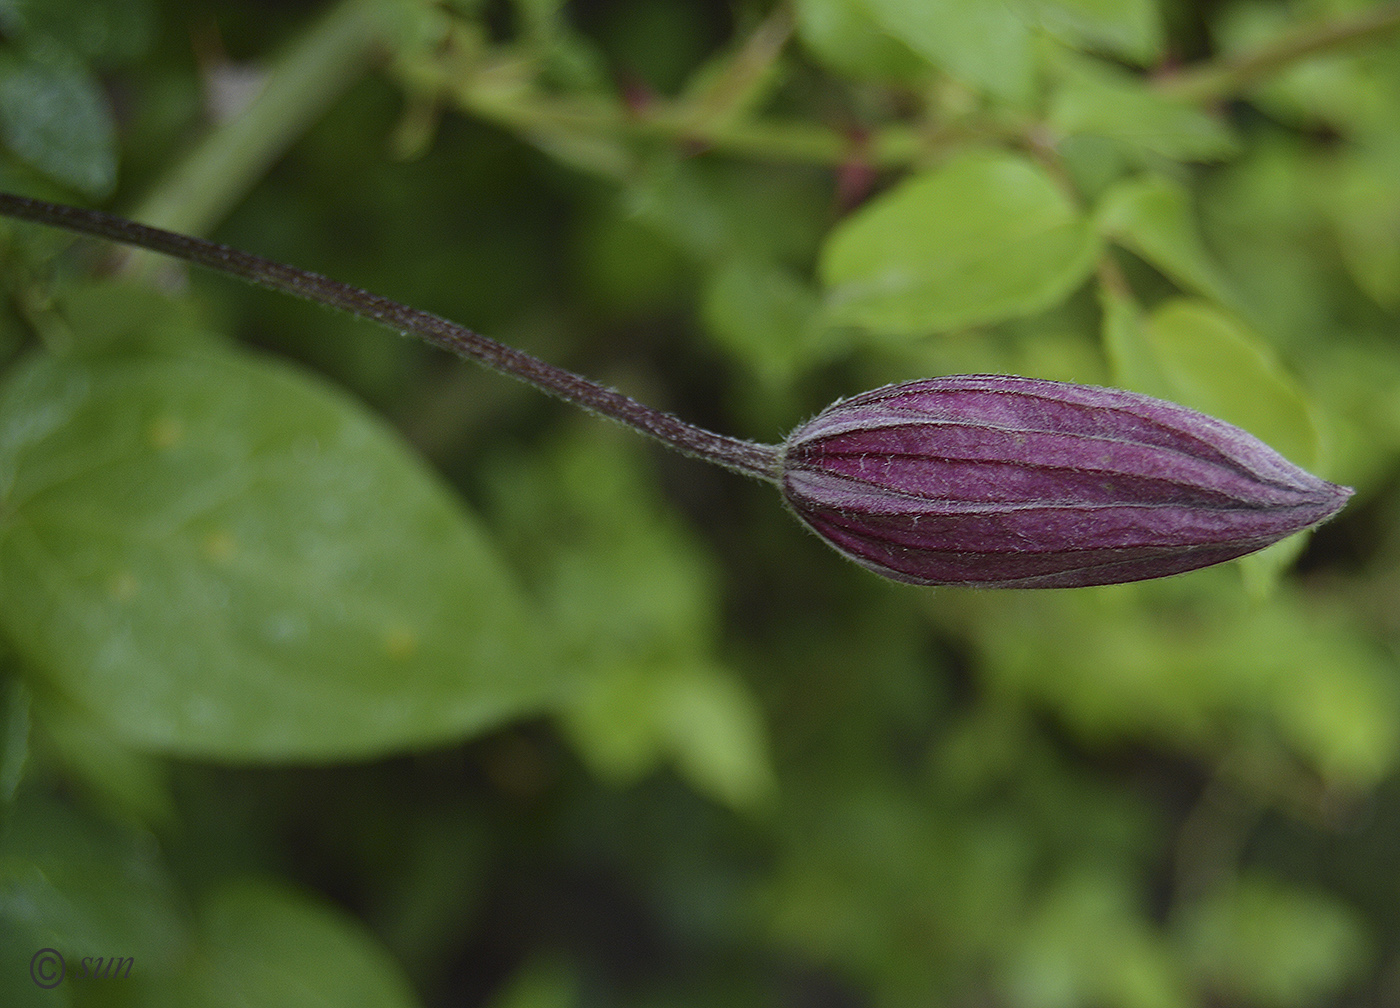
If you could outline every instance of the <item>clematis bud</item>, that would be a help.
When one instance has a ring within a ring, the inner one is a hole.
[[[787,503],[801,520],[849,558],[887,577],[911,583],[1004,587],[1076,587],[1161,577],[1237,558],[1331,518],[1352,492],[1309,475],[1250,435],[1228,424],[1173,404],[1128,392],[1007,376],[952,376],[889,386],[835,404],[793,432],[782,446],[762,445],[705,431],[607,388],[438,317],[336,281],[248,253],[93,211],[0,192],[0,214],[140,246],[349,312],[426,340],[634,428],[677,449],[759,479],[780,482]]]
[[[1201,568],[1250,553],[1335,516],[1353,492],[1300,470],[1258,439],[1234,426],[1177,405],[1131,392],[1010,376],[968,374],[895,384],[835,403],[793,432],[781,448],[780,481],[786,501],[799,518],[845,556],[886,577],[915,584],[1040,588],[1089,586],[1153,578]]]

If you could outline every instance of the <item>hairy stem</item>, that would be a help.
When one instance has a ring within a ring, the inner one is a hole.
[[[429,343],[512,376],[588,410],[619,421],[682,452],[764,481],[777,482],[777,448],[709,432],[590,380],[481,335],[438,316],[402,304],[326,277],[198,238],[151,227],[100,212],[0,192],[0,214],[141,247],[344,311],[406,333],[413,333]]]

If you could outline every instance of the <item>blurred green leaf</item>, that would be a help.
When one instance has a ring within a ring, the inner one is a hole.
[[[798,35],[805,47],[824,65],[838,72],[859,78],[910,80],[929,73],[931,67],[896,35],[882,30],[876,21],[872,5],[865,0],[799,0],[796,5]]]
[[[1118,386],[1161,397],[1169,396],[1171,384],[1164,367],[1158,360],[1155,349],[1144,337],[1144,313],[1136,301],[1127,293],[1103,284],[1098,291],[1102,317],[1102,334],[1105,353],[1110,364],[1113,383]]]
[[[1173,957],[1163,936],[1151,929],[1134,903],[1126,880],[1101,869],[1082,868],[1054,882],[1025,925],[1014,953],[1007,983],[1011,1002],[1024,1008],[1076,1008],[1089,1005],[1113,1005],[1122,1008],[1191,1008],[1195,1003],[1185,971]]]
[[[594,676],[562,714],[571,737],[597,773],[617,783],[632,783],[666,757],[674,761],[683,775],[702,792],[734,808],[753,808],[770,797],[775,786],[762,715],[754,696],[737,677],[717,667],[663,668],[620,668]]]
[[[1029,101],[1035,79],[1031,28],[1011,4],[988,3],[983,0],[942,0],[938,4],[918,0],[861,0],[886,33],[932,61],[964,84],[1006,102],[1020,105]]]
[[[419,1003],[401,970],[375,938],[345,913],[277,884],[251,880],[225,882],[201,902],[195,933],[195,948],[180,970],[160,975],[146,985],[145,1004],[167,1008],[238,1008],[249,1005],[276,1008],[336,1008],[359,1004],[368,1008],[409,1008]]]
[[[654,669],[621,666],[596,671],[586,686],[562,713],[565,728],[596,774],[617,784],[630,784],[654,769],[664,754],[663,726],[658,724],[655,714],[654,681],[660,677]]]
[[[1064,60],[1063,76],[1054,92],[1047,118],[1050,127],[1066,136],[1087,135],[1114,139],[1140,158],[1149,153],[1179,161],[1210,161],[1222,159],[1237,151],[1238,143],[1222,120],[1189,103],[1178,101],[1152,89],[1147,80],[1130,75],[1105,64],[1082,59]]]
[[[110,109],[97,81],[77,58],[49,43],[22,51],[0,54],[0,140],[18,157],[59,182],[95,199],[107,195],[115,184],[117,161],[114,130]]]
[[[1364,492],[1386,485],[1393,468],[1391,460],[1400,455],[1400,359],[1385,341],[1379,340],[1363,345],[1359,343],[1338,348],[1325,365],[1314,366],[1310,377],[1317,388],[1320,399],[1328,404],[1326,433],[1328,454],[1340,478]]]
[[[1287,375],[1270,346],[1255,333],[1213,305],[1201,301],[1176,299],[1157,307],[1145,320],[1142,335],[1170,384],[1170,399],[1243,427],[1304,468],[1316,468],[1320,455],[1318,436],[1307,401],[1294,380]]]
[[[660,93],[675,94],[682,88],[687,77],[701,65],[715,39],[716,27],[713,18],[695,6],[666,0],[633,0],[625,5],[603,7],[599,12],[596,30],[603,38],[603,47],[613,67],[622,69],[627,76]]]
[[[691,656],[709,639],[714,627],[714,570],[709,556],[698,547],[672,509],[664,507],[644,452],[648,446],[633,433],[589,417],[576,417],[557,440],[533,454],[505,453],[493,478],[494,509],[499,523],[534,570],[541,605],[549,610],[563,645],[580,662]]]
[[[214,349],[226,345],[226,340],[201,326],[200,309],[195,302],[170,296],[147,285],[118,279],[102,278],[61,288],[54,297],[55,307],[67,325],[77,349],[85,355],[158,351],[189,353],[199,348]]]
[[[1068,296],[1091,272],[1099,246],[1091,226],[1044,171],[1020,156],[979,152],[963,155],[943,167],[914,177],[867,203],[833,230],[821,254],[821,275],[828,289],[830,311],[836,320],[900,335],[912,335],[998,321],[1050,307]]]
[[[1192,958],[1221,997],[1265,1008],[1304,1008],[1326,1002],[1348,981],[1354,978],[1370,952],[1364,926],[1354,913],[1332,898],[1262,878],[1248,876],[1212,892],[1205,900],[1185,911],[1178,928]]]
[[[1400,173],[1400,145],[1383,151],[1371,149],[1340,152],[1335,159],[1321,167],[1317,173],[1317,192],[1320,204],[1331,220],[1344,263],[1357,285],[1379,305],[1391,312],[1400,312],[1400,186],[1395,185]]]
[[[1394,107],[1400,99],[1400,74],[1396,73],[1400,44],[1394,31],[1369,40],[1368,44],[1341,48],[1327,47],[1302,59],[1288,61],[1250,88],[1247,97],[1273,117],[1294,126],[1306,128],[1326,127],[1347,135],[1364,136],[1369,143],[1389,143],[1394,137]],[[1240,54],[1269,46],[1278,38],[1298,30],[1303,17],[1317,23],[1345,12],[1355,14],[1376,5],[1338,3],[1334,6],[1323,4],[1300,7],[1261,0],[1240,0],[1222,8],[1212,24],[1212,34],[1222,56],[1238,58]]]
[[[16,677],[6,675],[0,682],[0,826],[5,822],[5,814],[15,798],[18,787],[24,776],[30,755],[31,703],[28,688]]]
[[[819,356],[819,303],[817,295],[791,271],[758,260],[736,259],[709,276],[701,309],[708,329],[727,352],[753,369],[762,379],[771,384],[783,384]]]
[[[499,995],[490,1001],[490,1008],[571,1008],[579,1004],[579,982],[571,969],[555,961],[533,961],[528,963],[511,978]]]
[[[1360,654],[1336,649],[1328,663],[1319,652],[1317,664],[1268,696],[1264,709],[1275,718],[1282,734],[1304,753],[1326,779],[1354,787],[1377,783],[1395,768],[1400,740],[1400,699],[1392,683],[1367,666]],[[1337,640],[1347,632],[1332,620],[1319,621],[1320,627]]]
[[[1024,0],[1027,9],[1049,31],[1066,39],[1081,48],[1104,51],[1126,57],[1140,64],[1149,64],[1159,56],[1163,42],[1161,18],[1156,0]]]
[[[689,264],[674,244],[657,229],[632,216],[619,213],[613,204],[589,207],[579,215],[582,219],[572,251],[581,290],[580,294],[593,309],[614,317],[628,318],[663,310],[680,299]]]
[[[59,691],[123,742],[140,748],[234,759],[322,759],[364,756],[461,737],[540,705],[556,682],[538,647],[545,638],[479,532],[451,496],[377,423],[333,390],[282,364],[226,353],[63,360],[39,356],[11,376],[0,397],[0,620],[44,688]]]
[[[500,512],[528,536],[541,568],[542,596],[573,658],[571,688],[558,706],[560,720],[578,749],[598,774],[619,783],[631,783],[669,759],[699,791],[734,807],[752,807],[770,796],[774,784],[766,728],[759,705],[744,682],[708,656],[716,620],[708,559],[659,501],[639,458],[641,446],[629,431],[583,419],[535,467],[518,461],[502,470],[496,488]]]
[[[1301,345],[1310,344],[1336,324],[1332,275],[1336,272],[1337,249],[1318,210],[1318,181],[1311,157],[1302,149],[1275,136],[1264,136],[1243,151],[1241,156],[1203,178],[1197,190],[1201,236],[1220,263],[1250,320],[1268,332]]]
[[[58,44],[71,50],[74,54],[99,66],[115,66],[143,57],[147,52],[156,29],[155,13],[150,0],[125,0],[116,4],[98,0],[8,0],[0,5],[0,31],[26,45]]]
[[[1199,235],[1187,194],[1181,186],[1163,177],[1154,175],[1134,178],[1121,182],[1102,197],[1095,216],[1103,235],[1131,250],[1182,287],[1227,305],[1232,304],[1232,296]]]
[[[988,797],[975,815],[945,805],[942,791],[912,783],[880,756],[869,761],[812,751],[790,774],[812,789],[784,808],[782,860],[767,879],[761,904],[768,917],[767,925],[785,946],[793,945],[840,975],[856,977],[874,1004],[934,1004],[948,977],[987,973],[978,949],[995,946],[1000,960],[1012,929],[1022,919],[1030,893],[1033,851],[1023,829],[1008,821],[997,797]],[[939,967],[932,969],[908,952],[912,948],[939,948]]]
[[[69,977],[84,957],[134,957],[140,970],[156,976],[170,969],[184,952],[187,926],[186,915],[150,835],[114,827],[48,800],[21,798],[0,835],[0,971],[7,991],[18,993],[35,990],[28,980],[29,958],[42,948],[56,949],[68,962]],[[62,986],[44,996],[64,995]]]
[[[511,6],[514,10],[520,32],[525,35],[540,38],[546,38],[556,33],[561,27],[561,15],[564,4],[563,0],[512,0]]]
[[[806,260],[828,217],[820,202],[827,189],[808,176],[777,175],[719,159],[685,158],[667,154],[650,160],[622,201],[622,213],[652,227],[695,262],[712,267],[728,263],[738,256],[785,264]]]
[[[50,695],[34,702],[36,719],[41,728],[45,751],[51,752],[73,782],[98,799],[98,803],[116,817],[150,828],[170,828],[176,820],[167,767],[162,759],[133,749],[114,739],[107,728],[57,697]]]
[[[758,701],[740,678],[718,667],[699,667],[660,680],[656,707],[665,741],[683,774],[701,790],[735,808],[755,808],[772,797],[776,782],[768,750],[766,724]]]
[[[951,631],[969,634],[993,690],[1048,708],[1088,744],[1104,746],[1126,738],[1151,738],[1163,745],[1213,758],[1233,754],[1262,774],[1287,775],[1284,749],[1338,789],[1371,788],[1393,771],[1400,759],[1400,700],[1386,665],[1349,629],[1346,612],[1322,608],[1313,600],[1280,590],[1266,604],[1243,597],[1226,571],[1217,569],[1161,581],[993,601],[985,594],[963,593],[933,613]]]

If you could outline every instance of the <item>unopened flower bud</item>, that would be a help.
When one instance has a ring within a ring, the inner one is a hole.
[[[834,404],[794,431],[781,448],[780,482],[786,501],[800,519],[845,556],[886,577],[915,584],[1040,588],[1089,586],[1147,579],[1193,570],[1251,553],[1336,515],[1353,491],[1313,477],[1240,428],[1178,405],[1125,391],[1009,376],[967,374],[890,385]]]

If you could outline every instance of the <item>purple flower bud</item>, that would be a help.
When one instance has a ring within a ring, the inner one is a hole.
[[[887,386],[834,404],[794,431],[782,446],[780,474],[784,498],[800,519],[845,556],[888,578],[916,584],[1041,588],[1089,586],[1153,578],[1187,571],[1243,556],[1330,518],[1343,507],[1352,490],[1320,480],[1289,462],[1258,439],[1227,423],[1171,403],[1125,391],[1009,376],[966,374]]]

